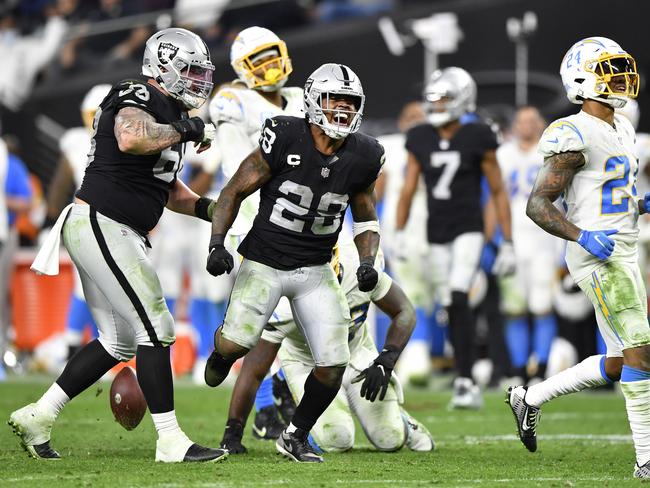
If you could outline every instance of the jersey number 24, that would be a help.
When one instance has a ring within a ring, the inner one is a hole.
[[[619,166],[623,166],[623,174],[615,178],[609,180],[604,183],[602,187],[601,206],[601,214],[614,214],[627,213],[629,210],[629,197],[624,197],[620,198],[616,202],[615,192],[623,190],[628,186],[630,177],[630,164],[627,156],[620,155],[611,157],[605,162],[605,173],[616,172],[618,171]],[[636,189],[633,185],[632,194],[636,196]]]

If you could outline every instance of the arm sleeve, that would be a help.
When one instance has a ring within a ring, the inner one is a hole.
[[[586,151],[586,146],[583,132],[571,121],[565,119],[561,119],[554,122],[546,129],[542,135],[538,145],[538,150],[545,158],[557,154],[565,152],[582,152],[586,161],[587,156]]]

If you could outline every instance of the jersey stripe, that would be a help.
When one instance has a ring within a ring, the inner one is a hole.
[[[116,278],[136,310],[146,330],[153,345],[157,347],[163,347],[157,336],[153,326],[147,315],[142,303],[115,261],[112,257],[97,220],[96,211],[91,205],[90,210],[90,220],[92,229],[103,256],[111,271]]]

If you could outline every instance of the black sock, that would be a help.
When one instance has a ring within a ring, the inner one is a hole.
[[[537,370],[534,376],[542,379],[544,379],[546,375],[547,366],[547,363],[543,363],[539,362],[537,368]]]
[[[454,348],[454,357],[457,371],[460,377],[472,378],[472,368],[475,356],[474,347],[474,319],[468,303],[468,294],[463,292],[452,291],[452,303],[448,308],[450,335],[452,339],[452,344]]]
[[[68,396],[71,399],[88,388],[103,376],[106,372],[119,363],[119,360],[110,355],[104,348],[98,340],[94,340],[78,350],[68,362],[64,370],[56,382]]]
[[[137,355],[136,364],[138,381],[147,402],[148,408],[152,414],[168,412],[174,410],[173,383],[173,379],[170,358],[170,347],[147,346],[139,345],[137,349]]]
[[[302,399],[296,408],[296,410],[291,422],[295,427],[308,433],[319,418],[335,398],[340,387],[332,388],[320,382],[314,375],[313,369],[305,381],[304,392]]]

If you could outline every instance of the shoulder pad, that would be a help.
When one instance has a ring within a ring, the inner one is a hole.
[[[302,100],[304,93],[303,88],[299,87],[286,87],[281,89],[281,94],[287,98],[297,98]]]
[[[231,87],[227,87],[220,90],[211,101],[209,107],[210,116],[213,123],[217,124],[225,122],[235,123],[235,124],[244,122],[245,119],[244,108],[240,95],[240,90]]]
[[[119,82],[113,87],[109,95],[105,99],[102,105],[112,99],[118,106],[128,106],[130,105],[150,111],[153,103],[153,98],[150,90],[155,90],[155,88],[142,79],[127,79]]]
[[[546,157],[563,152],[582,152],[586,148],[584,136],[584,132],[578,126],[575,120],[571,120],[568,118],[563,118],[555,121],[549,125],[542,135],[538,147],[538,151]]]

